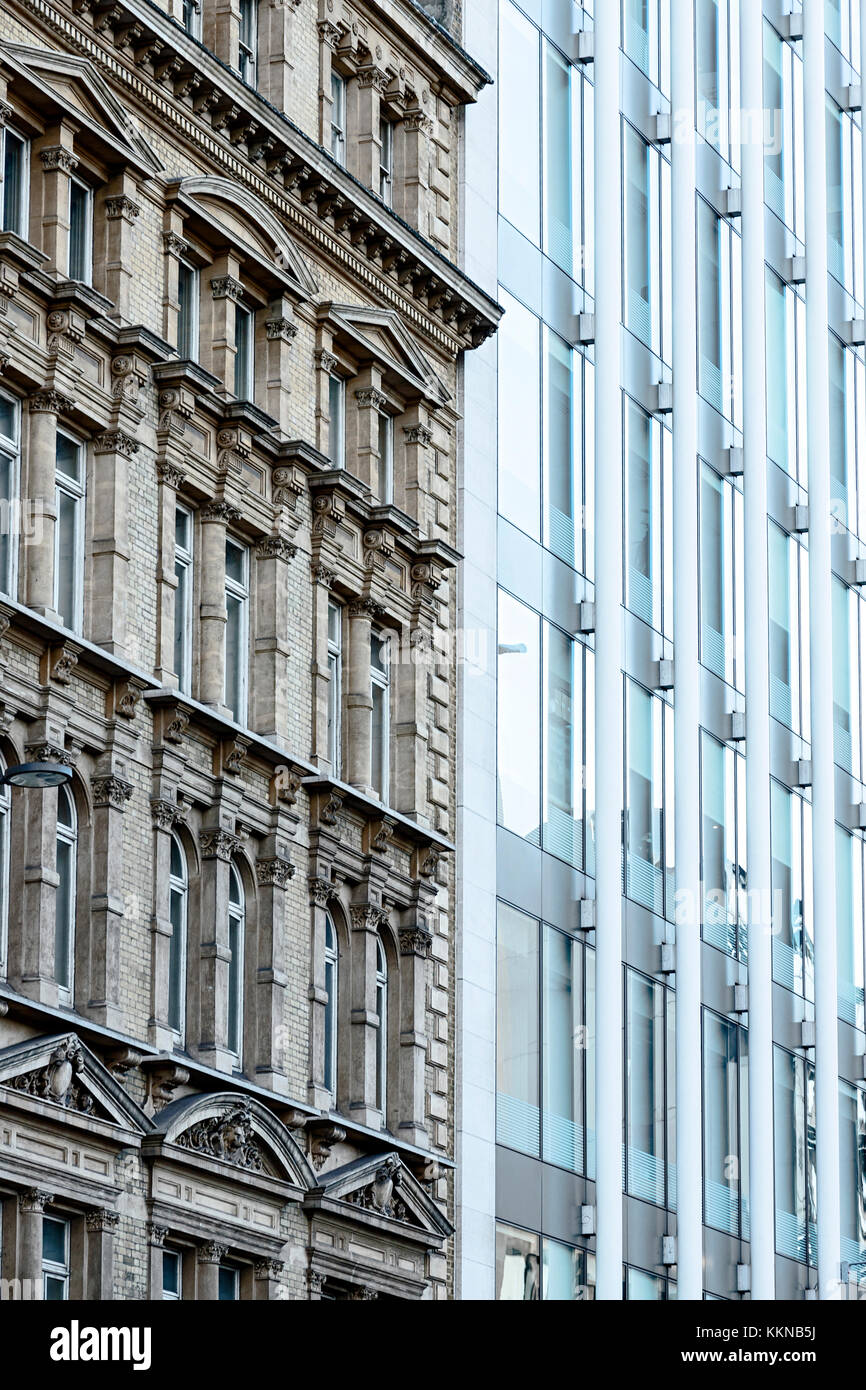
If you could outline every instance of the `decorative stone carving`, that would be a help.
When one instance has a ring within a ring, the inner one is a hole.
[[[132,784],[115,775],[110,775],[91,779],[91,785],[95,806],[108,806],[114,809],[123,810],[126,802],[130,800],[133,790]]]
[[[295,873],[295,866],[289,859],[282,857],[272,857],[274,858],[256,860],[255,868],[257,881],[260,886],[273,886],[284,890]]]
[[[320,349],[314,355],[314,359],[317,365],[320,369],[328,374],[333,374],[338,365],[338,359],[331,353],[324,349]]]
[[[376,1301],[379,1297],[378,1292],[366,1286],[358,1286],[349,1293],[347,1297],[348,1301]]]
[[[420,851],[418,857],[418,875],[427,878],[435,878],[439,863],[443,853],[436,845],[430,845]]]
[[[268,341],[283,341],[289,344],[293,343],[298,331],[298,326],[291,320],[285,317],[280,317],[265,321],[266,336]]]
[[[339,822],[339,816],[343,803],[343,796],[333,790],[329,795],[327,800],[322,806],[319,813],[319,820],[322,825],[337,826]]]
[[[433,439],[432,431],[424,426],[416,425],[417,426],[404,427],[404,436],[408,444],[418,444],[424,446],[429,446]]]
[[[387,402],[387,398],[381,391],[371,388],[357,389],[354,393],[359,407],[364,408],[373,408],[377,410],[381,410]]]
[[[148,1240],[148,1244],[156,1248],[164,1248],[165,1240],[169,1233],[169,1228],[159,1226],[153,1223],[148,1223],[147,1228]]]
[[[261,1150],[254,1136],[248,1101],[242,1100],[228,1112],[199,1122],[179,1136],[176,1141],[179,1146],[231,1164],[249,1171],[264,1172],[265,1167]]]
[[[397,1155],[393,1154],[388,1156],[377,1171],[373,1180],[365,1187],[346,1195],[343,1200],[362,1209],[406,1223],[410,1223],[410,1217],[407,1209],[399,1194],[402,1177],[401,1163]]]
[[[239,847],[240,841],[237,836],[221,829],[205,830],[200,833],[200,845],[203,859],[218,859],[229,863]]]
[[[134,720],[141,697],[141,691],[139,687],[131,683],[118,685],[114,708],[116,714],[125,719]]]
[[[87,1231],[91,1233],[102,1233],[113,1234],[118,1224],[119,1218],[119,1213],[104,1209],[98,1209],[85,1212],[85,1223]]]
[[[59,1043],[52,1053],[48,1064],[42,1068],[11,1079],[4,1084],[11,1089],[83,1114],[93,1114],[95,1109],[94,1097],[75,1079],[83,1069],[84,1061],[78,1037],[70,1036]]]
[[[36,393],[29,398],[29,409],[31,413],[69,414],[74,408],[74,401],[53,389]]]
[[[195,407],[194,398],[188,393],[175,388],[166,388],[159,393],[159,417],[158,428],[161,433],[167,433],[179,439],[184,435],[186,421],[192,417]]]
[[[284,766],[277,769],[274,778],[274,784],[277,800],[291,806],[296,805],[302,781],[302,775],[294,770]]]
[[[72,151],[60,145],[45,148],[40,153],[40,159],[45,172],[60,171],[71,173],[77,168],[79,160]]]
[[[52,654],[50,669],[50,678],[61,684],[69,684],[78,661],[79,648],[64,646]]]
[[[339,1125],[331,1122],[313,1122],[307,1127],[310,1140],[310,1156],[314,1168],[318,1171],[323,1167],[331,1152],[332,1148],[346,1138],[346,1130]]]
[[[297,503],[305,488],[304,475],[298,470],[294,468],[281,466],[274,469],[272,474],[273,492],[273,502],[275,506],[285,508],[294,513],[297,509]]]
[[[54,310],[48,313],[46,321],[48,332],[47,345],[49,353],[62,353],[72,359],[76,346],[85,339],[85,319],[78,310],[68,310]]]
[[[127,402],[133,405],[137,404],[139,393],[147,379],[147,366],[141,358],[129,353],[124,353],[112,358],[111,365],[112,386],[111,391],[113,399]]]
[[[433,936],[424,924],[420,923],[409,927],[399,929],[399,936],[400,952],[401,956],[417,956],[425,960],[429,955]]]
[[[332,587],[336,579],[336,575],[335,571],[321,564],[315,564],[312,568],[313,577],[315,582],[322,585],[329,590]]]
[[[158,460],[156,466],[157,475],[160,482],[177,490],[181,488],[186,478],[186,472],[165,460]]]
[[[201,1264],[218,1264],[222,1262],[226,1255],[228,1248],[213,1241],[209,1241],[204,1243],[198,1247],[197,1254],[197,1261]]]
[[[242,283],[230,275],[215,277],[210,280],[213,299],[228,298],[239,304],[245,296]]]
[[[277,1280],[281,1274],[284,1268],[284,1262],[277,1259],[260,1259],[255,1262],[254,1268],[256,1280]]]
[[[160,797],[153,795],[150,799],[150,807],[153,814],[153,825],[155,830],[173,830],[178,823],[183,821],[183,813],[179,806],[175,805],[173,801],[165,801]]]
[[[317,907],[326,908],[329,901],[337,896],[338,890],[336,885],[330,881],[320,877],[310,877],[309,882],[310,895],[312,904]]]
[[[34,1214],[42,1214],[47,1206],[55,1201],[54,1194],[47,1191],[34,1188],[18,1195],[19,1208],[23,1213]]]
[[[201,517],[204,522],[218,522],[225,525],[236,523],[240,518],[241,514],[238,508],[223,500],[218,500],[209,503],[201,509]]]
[[[397,823],[394,818],[386,816],[372,823],[370,827],[369,848],[371,852],[385,853],[392,838]]]
[[[247,751],[249,747],[249,740],[238,738],[223,741],[221,745],[221,761],[222,771],[232,776],[239,775],[243,767]]]
[[[174,231],[165,231],[163,234],[163,246],[166,254],[179,258],[186,254],[189,249],[189,243],[184,238]]]
[[[385,920],[387,915],[384,909],[379,905],[367,902],[350,904],[350,912],[352,931],[361,931],[376,932]]]
[[[149,1072],[149,1088],[148,1097],[152,1111],[159,1111],[174,1099],[173,1093],[177,1087],[184,1085],[189,1081],[189,1070],[178,1064],[170,1062],[155,1068]]]
[[[165,727],[163,736],[166,741],[177,744],[182,744],[189,724],[189,714],[181,708],[177,708],[172,713]]]
[[[293,559],[297,552],[297,546],[278,534],[267,537],[256,546],[256,559],[277,559],[287,563]]]
[[[134,456],[140,448],[138,441],[131,436],[120,430],[105,431],[96,437],[93,445],[95,454],[113,454],[118,453],[127,458]]]
[[[313,1270],[307,1270],[307,1283],[308,1289],[311,1295],[320,1296],[323,1290],[325,1280],[324,1275],[317,1271]]]
[[[74,767],[77,760],[77,750],[63,748],[48,741],[38,741],[24,745],[29,761],[54,762],[61,763],[67,766]]]
[[[132,224],[137,220],[141,210],[139,204],[125,194],[117,197],[110,197],[105,199],[105,215],[108,220],[122,219]]]

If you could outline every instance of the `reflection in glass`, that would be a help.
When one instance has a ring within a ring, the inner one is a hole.
[[[665,1041],[664,988],[628,969],[626,992],[626,1070],[626,1178],[628,1194],[662,1206],[665,1199]]]
[[[498,669],[498,819],[501,825],[536,844],[540,843],[540,639],[538,615],[500,590],[499,604]]]
[[[497,1083],[497,1138],[499,1142],[534,1155],[539,1154],[539,1084],[538,925],[535,920],[500,902],[497,921],[497,1036],[496,1059]]]
[[[544,1026],[543,1070],[543,1159],[563,1167],[582,1172],[583,1164],[583,1076],[586,1030],[582,1025],[580,953],[572,938],[552,928],[544,928],[543,1016]]]

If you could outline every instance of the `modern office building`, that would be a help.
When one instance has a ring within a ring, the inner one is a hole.
[[[4,0],[0,8],[0,1041],[0,1296],[4,1299],[441,1299],[453,1295],[454,1145],[455,747],[458,363],[496,328],[500,309],[458,269],[458,157],[462,116],[489,78],[435,18],[410,0]],[[47,764],[50,787],[21,764]]]
[[[475,0],[464,8],[464,41],[496,81],[467,115],[462,220],[464,266],[507,310],[496,337],[464,366],[460,623],[465,632],[458,823],[460,853],[458,1291],[464,1299],[843,1299],[866,1291],[866,1096],[864,994],[866,768],[866,416],[862,103],[866,16],[856,0]]]

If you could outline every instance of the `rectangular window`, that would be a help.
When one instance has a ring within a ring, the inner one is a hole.
[[[337,73],[331,72],[331,153],[338,164],[345,167],[346,157],[346,90],[344,78]]]
[[[541,665],[540,620],[537,614],[501,590],[499,596],[498,669],[498,754],[497,765],[498,787],[498,820],[504,827],[540,846],[541,728]]]
[[[745,811],[745,759],[707,734],[701,733],[701,812],[703,911],[703,938],[715,947],[740,960],[747,958],[748,906]]]
[[[803,299],[768,269],[766,273],[767,456],[793,477],[805,481],[806,431],[805,399],[806,393],[805,305]]]
[[[497,1222],[496,1231],[496,1301],[587,1301],[595,1298],[595,1256],[592,1252]],[[539,1280],[539,1244],[541,1248],[541,1264]]]
[[[741,691],[745,690],[744,533],[743,493],[736,485],[722,479],[706,464],[701,465],[700,536],[701,662],[729,685]]]
[[[583,954],[571,936],[545,926],[543,960],[543,1068],[542,1157],[546,1161],[576,1172],[585,1171],[584,1122],[585,1010],[581,967]]]
[[[218,1301],[238,1301],[240,1297],[239,1286],[239,1270],[233,1267],[220,1264],[218,1278]]]
[[[26,240],[28,228],[29,143],[8,126],[1,133],[3,150],[3,176],[0,192],[0,230],[13,232]]]
[[[625,878],[627,896],[660,916],[672,914],[674,905],[673,880],[673,834],[666,836],[666,818],[673,828],[671,765],[672,738],[672,709],[662,700],[654,697],[633,681],[626,679],[626,759]]]
[[[667,1301],[676,1295],[669,1290],[669,1281],[663,1277],[635,1268],[627,1267],[625,1283],[626,1287],[625,1292],[627,1301]]]
[[[201,38],[201,5],[200,0],[183,0],[183,9],[182,14],[183,26],[188,34],[195,38]]]
[[[747,1032],[707,1010],[702,1010],[703,1023],[704,1099],[704,1204],[706,1225],[744,1239],[749,1239],[748,1176],[748,1143]]]
[[[841,1208],[841,1259],[856,1268],[852,1273],[854,1281],[862,1283],[866,1253],[866,1152],[866,1091],[840,1080],[839,1086],[840,1182]]]
[[[816,1156],[815,1072],[812,1064],[775,1046],[774,1051],[774,1112],[776,1243],[776,1252],[791,1259],[814,1264],[816,1259],[816,1213],[815,1202],[817,1189]]]
[[[42,1219],[42,1261],[43,1299],[47,1301],[69,1301],[70,1262],[70,1224],[67,1220],[44,1215]]]
[[[378,419],[378,461],[377,492],[380,503],[389,505],[393,503],[394,461],[393,455],[394,435],[394,418],[380,411]]]
[[[773,922],[772,956],[774,980],[802,997],[814,1000],[813,899],[811,805],[805,799],[772,780],[771,785],[772,916]]]
[[[622,0],[622,49],[631,60],[654,84],[667,94],[670,90],[670,0]]]
[[[830,469],[832,496],[831,511],[835,522],[853,531],[858,532],[858,513],[857,444],[858,422],[862,430],[862,362],[831,333],[829,341],[830,405]]]
[[[62,625],[76,632],[81,630],[83,618],[85,459],[84,445],[58,430],[56,444],[56,505],[54,573],[54,607]]]
[[[739,112],[740,98],[739,44],[739,0],[696,0],[696,21],[697,129],[733,168],[739,168],[739,132],[732,128],[732,113]]]
[[[240,21],[239,28],[239,70],[241,78],[251,86],[256,86],[257,62],[257,42],[258,0],[239,0]]]
[[[387,634],[373,632],[371,636],[372,741],[371,750],[372,784],[381,801],[387,805],[390,791],[390,643]]]
[[[177,337],[178,357],[198,361],[199,351],[199,314],[200,274],[198,270],[182,259],[178,265],[178,314]]]
[[[227,537],[225,546],[227,619],[225,643],[225,664],[224,703],[237,723],[245,724],[247,715],[247,698],[249,599],[248,549]]]
[[[14,599],[17,597],[17,574],[18,540],[21,530],[20,465],[20,407],[18,401],[0,391],[0,592]]]
[[[810,740],[809,662],[808,551],[774,524],[770,522],[768,560],[769,575],[770,675],[770,711],[773,716],[805,740]]]
[[[792,43],[784,42],[770,24],[764,23],[764,122],[763,139],[765,154],[765,201],[772,211],[798,238],[803,239],[805,214],[804,191],[803,65],[801,56]]]
[[[393,140],[394,128],[392,123],[382,116],[380,122],[380,157],[379,180],[379,194],[388,207],[392,206],[393,200]]]
[[[837,952],[838,1012],[840,1018],[860,1031],[864,1031],[864,841],[858,836],[853,836],[837,824],[836,831]]]
[[[339,778],[341,774],[342,694],[342,609],[340,605],[329,601],[328,608],[328,755],[331,766],[331,773],[334,778]]]
[[[623,123],[625,264],[623,320],[629,330],[656,355],[669,361],[671,345],[670,296],[666,281],[670,258],[669,230],[670,226],[670,164],[627,123]]]
[[[584,869],[585,816],[584,799],[584,736],[585,648],[546,620],[543,624],[543,671],[542,708],[543,738],[543,803],[542,844],[545,849],[579,869]]]
[[[498,1142],[537,1157],[540,1152],[540,1092],[539,929],[537,921],[509,906],[498,903],[497,948],[496,1131]]]
[[[861,753],[860,738],[860,709],[861,683],[864,679],[864,673],[861,669],[859,650],[859,637],[861,602],[856,591],[849,588],[834,577],[832,586],[833,626],[834,753],[837,765],[859,778]]]
[[[329,377],[329,395],[328,399],[329,417],[329,449],[332,468],[343,468],[345,464],[345,381],[332,373]]]
[[[672,519],[668,511],[672,494],[671,466],[672,462],[669,436],[658,421],[647,415],[635,402],[626,396],[624,425],[626,473],[624,487],[626,554],[624,584],[627,608],[658,632],[672,636]]]
[[[703,398],[735,426],[741,427],[741,247],[739,237],[703,198],[698,198],[698,325],[699,390]]]
[[[499,96],[499,129],[500,175],[499,211],[503,217],[535,246],[540,246],[541,198],[541,169],[539,132],[541,105],[540,38],[538,29],[511,4],[502,4],[500,13]]]
[[[191,512],[183,506],[177,506],[175,514],[175,563],[174,570],[177,583],[174,601],[174,670],[177,677],[179,690],[187,694],[191,693],[193,633],[192,625],[193,575],[193,518]]]
[[[624,1188],[630,1195],[658,1205],[665,1205],[666,1183],[666,1149],[667,1105],[665,1056],[668,1028],[665,987],[628,968],[626,972],[626,1141],[624,1158]]]
[[[69,217],[70,221],[68,247],[68,273],[70,280],[91,284],[92,274],[92,250],[93,196],[90,188],[72,176],[69,181]]]
[[[253,311],[236,303],[235,308],[235,351],[234,374],[234,394],[238,399],[249,401],[254,397],[254,340],[255,318]]]
[[[862,204],[862,135],[860,125],[848,114],[841,111],[828,96],[826,102],[826,125],[828,241],[828,265],[830,272],[859,302],[862,298],[863,277],[861,263],[863,243]]]
[[[182,1299],[182,1258],[181,1253],[164,1249],[162,1263],[162,1299],[176,1301]]]

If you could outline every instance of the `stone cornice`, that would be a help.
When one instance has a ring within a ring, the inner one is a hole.
[[[99,30],[92,28],[91,0],[84,0],[74,20],[48,0],[17,0],[30,14],[38,17],[73,49],[88,57],[171,126],[175,138],[186,138],[276,208],[293,234],[357,279],[365,288],[399,308],[409,322],[449,353],[480,345],[495,329],[502,312],[497,304],[414,229],[406,224],[284,115],[147,0],[120,0],[108,10],[99,8]],[[202,80],[183,96],[184,74],[191,70]],[[232,150],[239,147],[247,157],[239,158]]]

